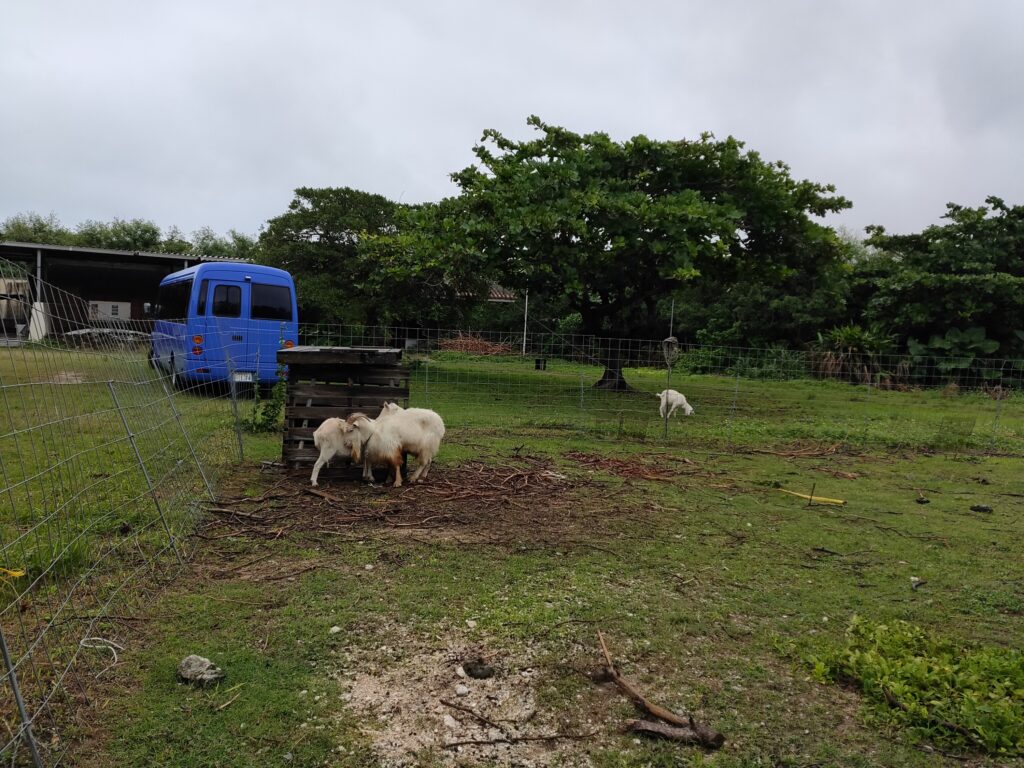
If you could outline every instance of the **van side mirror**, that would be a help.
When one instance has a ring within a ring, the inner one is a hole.
[[[146,318],[150,318],[155,316],[157,311],[157,305],[153,303],[149,302],[144,302],[143,307],[143,313]]]

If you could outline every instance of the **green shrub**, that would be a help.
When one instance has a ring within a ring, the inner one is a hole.
[[[872,701],[875,715],[882,721],[910,728],[920,735],[938,742],[959,747],[967,746],[1002,755],[1024,755],[1024,654],[1020,650],[977,646],[960,647],[950,642],[936,638],[919,627],[900,621],[889,624],[872,624],[855,616],[848,630],[846,647],[822,657],[808,658],[818,679],[854,684]]]
[[[278,371],[278,380],[271,389],[269,398],[265,399],[261,398],[259,384],[254,389],[254,401],[251,415],[243,420],[244,427],[253,433],[272,432],[277,431],[281,425],[281,418],[287,396],[287,386],[283,376],[283,370]]]

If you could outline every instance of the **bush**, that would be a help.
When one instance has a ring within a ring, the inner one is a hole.
[[[1024,654],[1020,650],[977,646],[959,647],[950,642],[938,639],[918,627],[902,621],[889,624],[872,624],[855,616],[848,630],[846,646],[822,658],[809,658],[819,679],[856,685],[873,702],[875,715],[883,721],[907,727],[935,741],[959,747],[968,746],[1001,755],[1024,755]]]

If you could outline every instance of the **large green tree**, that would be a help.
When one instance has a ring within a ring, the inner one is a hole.
[[[479,253],[466,248],[462,238],[451,236],[460,212],[452,200],[413,206],[398,204],[382,196],[349,188],[298,188],[287,212],[269,221],[259,239],[256,252],[261,262],[288,269],[296,280],[302,317],[309,322],[422,325],[458,322],[468,307],[485,295],[488,284]]]
[[[263,263],[289,270],[295,279],[300,299],[300,312],[308,322],[373,322],[374,307],[363,289],[371,268],[362,251],[371,238],[397,235],[396,217],[400,205],[382,196],[349,188],[303,188],[296,189],[286,212],[269,220],[258,241],[258,257]]]
[[[985,206],[974,208],[948,203],[945,224],[930,226],[918,234],[890,235],[881,227],[870,227],[867,243],[877,250],[857,266],[855,285],[866,285],[865,312],[868,320],[893,329],[903,340],[943,337],[952,330],[984,329],[984,337],[997,343],[1001,355],[1018,356],[1024,353],[1024,223],[1024,206],[1010,206],[997,197],[988,197]]]
[[[850,206],[831,186],[792,179],[785,163],[767,162],[732,137],[719,142],[707,133],[695,141],[656,141],[641,135],[620,143],[603,133],[580,135],[532,117],[527,121],[539,134],[528,141],[515,141],[489,129],[474,150],[477,163],[451,176],[461,189],[448,232],[450,245],[456,251],[476,251],[495,277],[515,288],[564,296],[570,307],[581,314],[584,333],[617,336],[661,331],[665,319],[658,301],[685,287],[707,285],[693,300],[706,302],[721,297],[723,286],[779,285],[811,280],[841,259],[842,250],[834,232],[811,219]],[[608,351],[600,387],[625,388],[618,353]],[[763,312],[754,306],[746,323],[763,325]],[[782,302],[774,309],[780,314],[795,311]],[[761,301],[756,292],[748,291],[750,301]]]

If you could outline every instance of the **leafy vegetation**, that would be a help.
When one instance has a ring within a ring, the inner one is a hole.
[[[909,727],[943,744],[961,747],[981,748],[994,755],[1024,755],[1024,652],[1014,648],[987,646],[962,646],[939,638],[909,622],[873,623],[855,615],[849,627],[845,647],[824,657],[810,659],[818,678],[856,684],[874,704],[877,717],[883,721]]]
[[[154,222],[142,219],[115,219],[111,222],[88,220],[80,223],[73,229],[67,227],[53,214],[44,217],[36,213],[24,213],[9,217],[0,224],[0,241],[24,242],[132,251],[146,251],[211,256],[223,258],[247,258],[251,256],[255,242],[253,238],[232,229],[226,237],[219,236],[207,226],[197,230],[189,239],[176,227],[171,227],[165,232]]]

